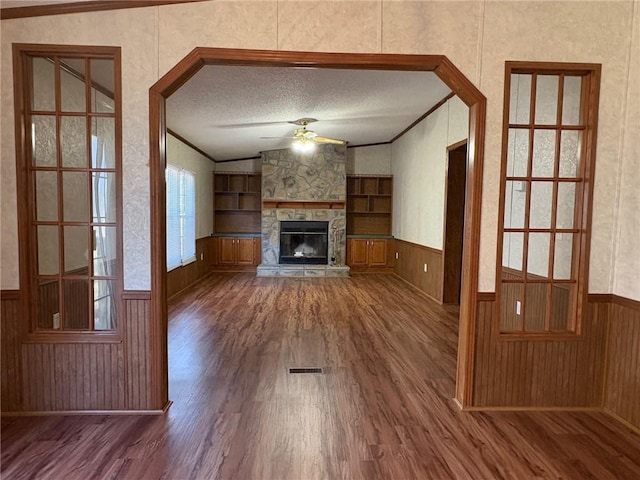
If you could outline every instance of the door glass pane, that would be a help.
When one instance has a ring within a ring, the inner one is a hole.
[[[548,278],[549,257],[550,235],[549,233],[529,233],[528,254],[528,261],[527,268],[528,278],[537,279]]]
[[[530,220],[529,224],[530,228],[543,228],[547,229],[551,227],[551,219],[553,188],[553,182],[531,182],[531,193],[530,216]]]
[[[34,115],[32,118],[32,130],[31,135],[33,162],[35,166],[57,166],[56,151],[56,120],[55,116]]]
[[[67,222],[89,222],[89,213],[88,174],[84,172],[62,172],[63,203],[63,219]]]
[[[64,226],[64,270],[65,274],[84,275],[89,275],[88,267],[89,237],[89,226]]]
[[[572,312],[575,300],[575,284],[555,284],[551,286],[552,293],[551,306],[550,327],[552,331],[570,330],[569,320],[569,317]]]
[[[516,124],[528,124],[530,120],[531,77],[531,74],[511,74],[510,107],[510,114],[509,123]]]
[[[61,106],[62,111],[71,112],[86,112],[86,104],[85,75],[84,59],[65,58],[60,60]]]
[[[97,226],[92,228],[94,232],[93,237],[94,242],[93,249],[94,276],[115,276],[116,272],[115,270],[116,248],[116,227],[109,227]]]
[[[567,76],[564,79],[563,104],[562,119],[562,125],[576,125],[580,124],[580,104],[582,84],[582,77],[576,76]]]
[[[93,282],[94,308],[94,328],[97,330],[110,330],[116,328],[115,287],[115,282],[111,280],[96,280]]]
[[[58,198],[57,171],[35,171],[35,192],[36,200],[35,204],[37,221],[57,221],[58,217]]]
[[[75,167],[86,168],[87,164],[86,126],[86,118],[79,116],[67,116],[61,117],[60,136],[60,141],[62,157],[62,166],[71,168]]]
[[[523,297],[524,285],[517,283],[503,283],[501,286],[501,307],[500,330],[504,332],[515,331],[519,331],[522,329]]]
[[[92,155],[92,168],[109,169],[115,168],[115,119],[110,117],[94,117],[92,120],[92,137],[91,141]]]
[[[575,215],[576,183],[572,182],[560,182],[558,185],[558,199],[556,215],[556,228],[565,229],[571,229],[575,227]]]
[[[37,299],[37,306],[38,328],[45,329],[60,328],[59,323],[60,302],[59,301],[59,281],[55,279],[40,279],[38,286]]]
[[[101,172],[93,172],[92,177],[92,190],[93,200],[92,204],[93,210],[93,222],[102,223],[112,223],[116,221],[115,214],[115,202],[116,190],[115,173]]]
[[[507,161],[507,176],[518,177],[523,177],[527,176],[528,159],[529,151],[529,131],[522,129],[509,129]]]
[[[59,273],[59,239],[57,226],[37,226],[37,234],[38,275],[53,275]]]
[[[114,111],[114,106],[113,95],[114,89],[114,61],[110,59],[91,59],[90,63],[92,87],[92,100],[91,111],[102,113],[109,113]]]
[[[547,292],[551,284],[541,283],[531,283],[526,285],[525,326],[525,331],[544,331],[545,329],[546,306],[547,300]]]
[[[63,279],[64,328],[76,330],[86,330],[90,328],[89,309],[89,291],[90,281],[87,279]]]
[[[523,251],[524,233],[520,232],[505,232],[503,239],[503,257],[502,266],[507,268],[503,268],[503,279],[522,278],[523,263]]]
[[[571,279],[572,277],[573,245],[574,235],[570,233],[556,232],[555,246],[553,276],[554,279]]]
[[[560,156],[559,173],[559,177],[568,177],[573,178],[577,177],[580,160],[580,153],[582,132],[578,131],[570,131],[566,130],[561,132]]]
[[[504,223],[505,228],[524,228],[524,222],[526,202],[527,188],[528,182],[524,181],[506,181]]]
[[[53,60],[48,58],[40,57],[32,57],[32,74],[33,78],[32,93],[32,109],[36,111],[55,111],[55,69]]]
[[[556,131],[552,130],[536,130],[534,134],[533,154],[532,173],[532,177],[552,177],[554,174],[554,166],[556,142]]]
[[[535,123],[539,125],[552,125],[557,123],[558,88],[559,82],[559,77],[555,75],[537,75],[535,110]]]

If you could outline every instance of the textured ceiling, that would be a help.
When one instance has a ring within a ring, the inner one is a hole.
[[[205,66],[182,87],[167,100],[167,127],[216,159],[225,160],[258,156],[260,151],[285,148],[292,142],[290,138],[264,139],[260,137],[290,137],[297,127],[287,122],[304,117],[312,117],[319,120],[308,127],[321,136],[347,140],[350,146],[387,142],[403,131],[433,106],[450,93],[450,89],[431,72],[408,72],[381,70],[362,70],[233,66]]]

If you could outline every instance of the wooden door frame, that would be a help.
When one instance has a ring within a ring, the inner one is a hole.
[[[156,408],[164,408],[168,403],[168,384],[167,329],[165,207],[166,125],[166,99],[184,84],[205,65],[221,65],[324,68],[373,70],[432,71],[469,107],[469,122],[463,263],[456,387],[455,399],[461,408],[472,407],[474,349],[478,286],[481,197],[486,114],[486,98],[455,66],[449,59],[442,55],[358,54],[231,49],[196,47],[149,89],[150,151],[151,237],[151,344],[153,360],[152,371],[152,402]]]

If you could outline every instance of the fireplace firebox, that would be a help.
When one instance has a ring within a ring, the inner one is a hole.
[[[328,222],[312,221],[280,221],[280,245],[279,264],[303,264],[328,265]]]

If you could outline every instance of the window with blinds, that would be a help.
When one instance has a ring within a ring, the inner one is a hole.
[[[167,246],[167,271],[171,270],[196,260],[195,229],[195,178],[193,173],[172,165],[168,165],[166,171],[166,198],[167,204],[166,211],[167,217],[166,224]]]

